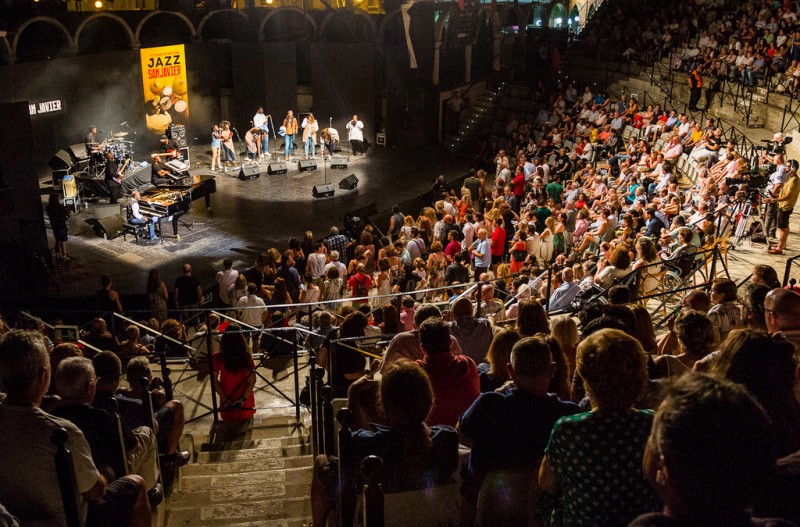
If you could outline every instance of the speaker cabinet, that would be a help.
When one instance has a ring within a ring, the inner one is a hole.
[[[358,183],[358,179],[355,174],[351,174],[344,178],[339,182],[339,188],[345,190],[351,190],[355,189]]]
[[[348,159],[345,157],[332,157],[331,162],[331,168],[336,169],[347,169],[348,165]]]
[[[74,145],[69,146],[68,150],[72,157],[75,162],[86,159],[90,156],[87,155],[86,147],[84,143],[72,144]]]
[[[252,166],[248,167],[241,167],[238,177],[241,180],[249,180],[256,179],[260,177],[260,168],[256,166]]]
[[[323,184],[319,185],[314,185],[312,193],[314,198],[319,198],[328,197],[333,196],[335,192],[335,188],[333,184]]]
[[[283,162],[275,162],[270,164],[269,162],[267,171],[269,175],[273,175],[284,174],[288,172],[287,164]]]
[[[68,170],[72,168],[73,164],[72,158],[70,154],[66,151],[62,149],[57,152],[51,159],[49,162],[49,167],[53,170]]]
[[[317,162],[314,160],[299,160],[298,163],[298,167],[301,172],[309,171],[313,171],[317,169]]]
[[[121,214],[115,214],[117,215],[107,217],[100,219],[96,219],[92,229],[98,237],[102,237],[109,240],[117,238],[123,234],[123,226],[125,222],[125,217]]]
[[[170,132],[171,138],[177,142],[179,147],[183,148],[188,146],[188,141],[186,127],[183,125],[171,125],[170,128]]]

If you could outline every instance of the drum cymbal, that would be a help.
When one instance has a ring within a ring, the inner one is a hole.
[[[124,137],[128,135],[128,132],[120,132],[113,135],[114,138],[120,138]]]
[[[151,154],[151,158],[159,157],[163,157],[164,155],[164,154],[160,152],[156,152]]]

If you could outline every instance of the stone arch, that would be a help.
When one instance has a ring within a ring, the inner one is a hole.
[[[378,28],[376,36],[376,42],[380,43],[384,42],[390,23],[393,23],[395,18],[401,18],[402,13],[399,9],[393,11],[385,16],[381,22]]]
[[[556,3],[552,5],[548,21],[548,27],[559,28],[565,28],[567,24],[567,11],[564,5],[560,3]]]
[[[547,14],[547,12],[543,6],[537,3],[532,5],[526,19],[526,29],[528,26],[532,26],[536,28],[540,28],[545,25],[545,17]]]
[[[2,47],[3,55],[5,59],[5,62],[10,64],[13,63],[15,58],[12,52],[12,48],[10,43],[9,43],[7,38],[4,36],[0,38],[1,43],[2,41]]]
[[[284,6],[278,8],[272,9],[264,16],[259,24],[257,38],[259,42],[263,42],[265,40],[264,31],[269,20],[273,17],[281,13],[291,12],[300,14],[312,28],[311,36],[315,36],[317,34],[318,28],[314,19],[304,10],[300,8],[292,6]]]
[[[108,18],[118,23],[124,30],[128,37],[130,46],[135,48],[136,38],[132,29],[124,19],[114,13],[108,12],[98,12],[91,15],[80,23],[75,32],[74,41],[76,49],[79,49],[80,36],[86,26],[95,20],[103,18]]]
[[[348,14],[363,17],[367,22],[368,27],[371,29],[372,34],[371,36],[373,41],[377,33],[377,28],[372,16],[362,9],[354,7],[346,7],[333,10],[326,15],[321,24],[317,36],[319,38],[324,38],[327,29],[334,17],[341,16]]]
[[[182,20],[189,30],[194,41],[197,37],[197,31],[189,18],[185,14],[178,12],[157,10],[151,12],[144,16],[137,26],[135,34],[135,45],[140,45],[141,30],[150,19],[160,15],[168,15],[175,16]]]
[[[63,36],[71,52],[75,52],[75,43],[67,28],[59,21],[50,17],[44,16],[36,16],[24,22],[18,29],[14,37],[12,44],[12,55],[15,59],[17,56],[19,40],[21,36],[27,28],[36,23],[41,22],[55,27]]]
[[[243,18],[245,22],[249,23],[250,19],[249,15],[245,11],[238,9],[225,9],[223,10],[215,10],[208,13],[201,19],[198,25],[196,30],[196,34],[195,38],[202,38],[203,34],[203,29],[207,22],[212,18],[220,14],[234,14],[239,16]]]

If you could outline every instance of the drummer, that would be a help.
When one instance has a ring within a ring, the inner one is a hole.
[[[175,139],[169,139],[166,134],[162,134],[160,141],[160,151],[163,153],[168,154],[168,157],[172,158],[176,158],[180,156],[180,147]]]
[[[97,127],[95,126],[91,126],[88,133],[85,136],[85,146],[88,153],[93,153],[96,151],[98,151],[96,139]]]

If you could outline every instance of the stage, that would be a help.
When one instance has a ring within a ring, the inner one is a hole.
[[[92,227],[94,221],[93,206],[77,214],[72,214],[69,221],[69,255],[76,259],[59,267],[50,282],[49,293],[50,297],[71,297],[92,295],[101,275],[108,274],[121,294],[143,294],[149,269],[158,268],[170,290],[182,264],[188,261],[206,288],[215,285],[214,274],[221,269],[223,258],[231,258],[237,270],[250,268],[257,254],[270,247],[285,248],[288,237],[302,238],[305,230],[311,230],[316,238],[324,237],[332,225],[340,226],[340,220],[345,214],[374,202],[380,212],[378,226],[385,231],[389,221],[384,219],[392,205],[423,195],[430,190],[433,180],[441,173],[450,181],[465,174],[466,166],[437,147],[404,151],[372,145],[366,155],[350,157],[347,169],[333,169],[317,155],[317,170],[301,172],[296,161],[287,163],[288,173],[280,175],[267,175],[267,159],[258,164],[262,176],[258,179],[239,180],[239,168],[210,172],[210,147],[192,146],[190,174],[216,177],[216,191],[211,197],[211,209],[207,210],[202,199],[193,202],[191,212],[181,217],[178,237],[173,237],[171,225],[165,224],[163,243],[136,244],[132,236],[106,240],[96,235]],[[326,181],[337,188],[333,197],[317,198],[312,197],[313,187]],[[359,179],[354,190],[339,190],[339,181],[351,174]],[[42,182],[43,202],[50,187],[50,182]],[[120,200],[120,211],[124,214],[127,196]],[[48,240],[53,247],[52,230],[47,226]],[[419,209],[402,211],[416,217]],[[99,208],[108,213],[108,204]]]

